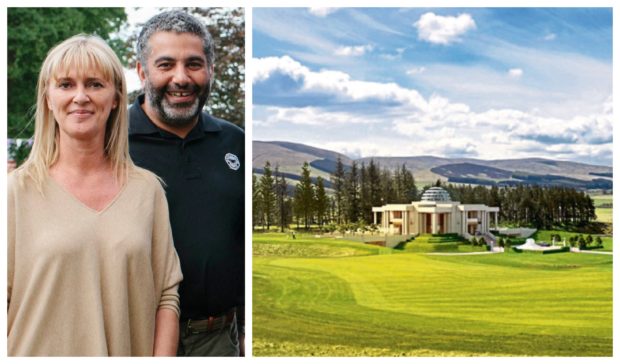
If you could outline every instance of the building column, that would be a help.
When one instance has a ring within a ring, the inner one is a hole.
[[[373,224],[376,225],[377,223],[377,212],[375,211],[373,211]]]
[[[496,230],[500,229],[498,227],[498,217],[499,211],[495,212],[495,228]]]
[[[432,213],[431,216],[431,230],[432,234],[436,234],[437,232],[437,215],[436,213]]]

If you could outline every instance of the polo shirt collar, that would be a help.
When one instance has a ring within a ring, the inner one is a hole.
[[[129,111],[130,116],[129,129],[129,135],[140,134],[153,134],[162,132],[163,130],[157,127],[149,118],[144,111],[141,106],[145,101],[145,95],[141,94],[136,99]],[[189,132],[193,135],[195,131],[204,133],[211,132],[218,132],[222,130],[221,126],[209,115],[203,112],[199,113],[199,120],[196,126]]]

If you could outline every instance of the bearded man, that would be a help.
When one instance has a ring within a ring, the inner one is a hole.
[[[184,279],[179,288],[181,313],[178,356],[243,356],[244,317],[244,132],[232,123],[216,118],[203,111],[213,82],[214,64],[214,43],[204,24],[196,18],[182,11],[169,11],[158,14],[144,24],[137,42],[137,71],[142,83],[144,94],[139,96],[130,110],[130,153],[134,163],[153,172],[163,180],[167,196],[174,243],[180,259]],[[136,206],[136,213],[140,213],[140,206]]]

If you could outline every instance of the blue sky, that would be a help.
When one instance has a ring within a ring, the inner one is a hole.
[[[253,84],[253,139],[258,140],[286,140],[342,152],[352,157],[429,155],[489,159],[539,157],[612,165],[612,8],[253,8],[253,58],[250,70]]]

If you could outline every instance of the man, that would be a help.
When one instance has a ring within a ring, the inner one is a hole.
[[[181,11],[170,11],[156,15],[145,23],[137,42],[137,69],[145,94],[138,97],[130,111],[130,154],[136,164],[152,171],[163,179],[168,200],[174,241],[180,260],[184,278],[179,288],[181,312],[178,356],[243,356],[244,315],[244,132],[235,125],[202,112],[213,80],[214,64],[213,41],[205,26],[196,18]]]

